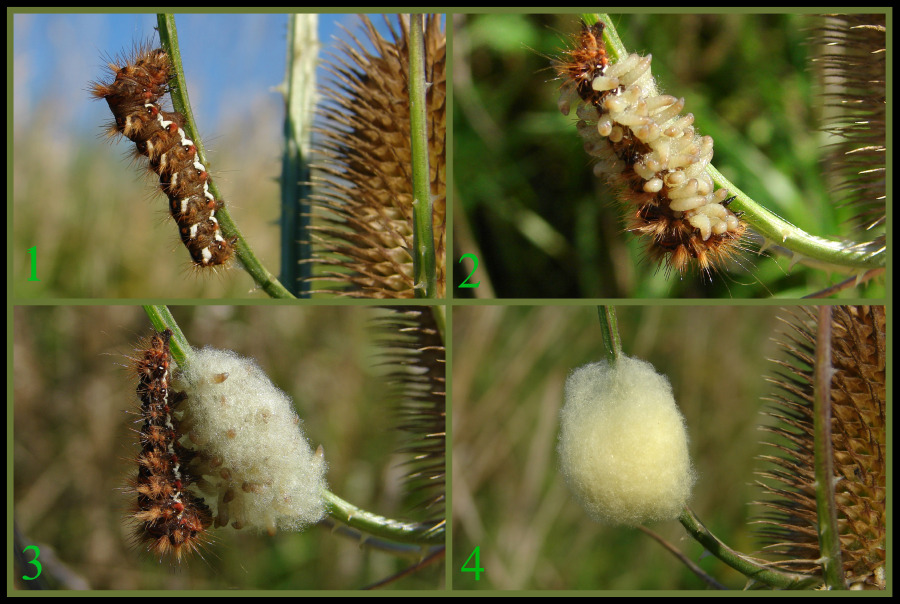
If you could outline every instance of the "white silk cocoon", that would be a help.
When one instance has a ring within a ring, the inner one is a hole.
[[[190,438],[208,462],[202,480],[207,487],[208,502],[221,523],[256,527],[272,533],[276,530],[299,530],[320,520],[324,516],[325,460],[311,449],[290,398],[273,384],[255,362],[230,351],[205,348],[194,352],[191,365],[180,375],[187,397],[185,408]]]
[[[688,500],[695,478],[689,455],[685,422],[675,402],[672,389],[666,377],[657,373],[649,363],[621,355],[615,364],[604,362],[589,364],[574,370],[566,380],[565,403],[561,411],[558,449],[561,471],[570,489],[593,519],[604,523],[634,526],[649,522],[676,518]]]

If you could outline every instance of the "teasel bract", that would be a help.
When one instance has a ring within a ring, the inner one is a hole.
[[[385,18],[391,40],[382,36],[367,17],[362,17],[365,43],[348,31],[348,38],[325,64],[333,79],[322,92],[325,101],[320,105],[317,150],[319,159],[313,168],[312,223],[314,282],[325,282],[324,290],[355,297],[408,298],[415,297],[413,200],[414,202],[409,93],[410,75],[410,23],[407,17]],[[436,267],[436,297],[443,297],[445,286],[445,112],[446,84],[445,63],[446,39],[440,15],[426,15],[424,27],[428,153]]]
[[[445,371],[446,352],[443,338],[442,307],[393,307],[390,314],[378,318],[376,324],[383,363],[391,368],[387,377],[393,386],[393,397],[396,401],[394,427],[403,434],[402,445],[398,452],[404,456],[406,491],[411,495],[412,503],[428,518],[423,522],[433,525],[436,530],[444,525],[445,485],[446,390]]]
[[[816,57],[824,98],[824,130],[834,138],[825,160],[825,174],[837,203],[850,206],[855,210],[854,226],[882,237],[885,228],[886,88],[887,60],[885,14],[855,15],[826,15],[813,33],[812,41],[815,45]]]
[[[830,446],[833,475],[831,493],[826,483],[820,487],[835,509],[840,556],[839,583],[852,589],[885,589],[886,480],[886,369],[885,310],[883,306],[836,306],[831,309],[830,352],[822,362],[830,364],[830,409]],[[814,403],[817,369],[817,349],[820,327],[815,311],[803,308],[786,321],[790,328],[777,341],[790,360],[777,362],[780,371],[770,380],[777,388],[767,413],[775,422],[762,428],[772,435],[767,443],[775,453],[761,455],[759,459],[767,467],[759,473],[766,498],[758,503],[767,510],[758,520],[764,551],[777,557],[772,566],[793,572],[821,576],[824,558],[828,558],[819,538],[821,507],[817,502],[816,456]]]

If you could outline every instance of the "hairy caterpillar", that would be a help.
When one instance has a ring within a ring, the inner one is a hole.
[[[137,541],[146,544],[148,550],[162,557],[171,555],[179,562],[184,554],[193,553],[206,542],[206,532],[212,523],[211,512],[201,499],[186,489],[197,480],[186,467],[195,455],[179,442],[183,434],[174,412],[186,398],[185,394],[174,390],[171,385],[173,364],[168,343],[173,333],[168,329],[150,336],[139,357],[133,359],[134,369],[138,377],[137,393],[141,403],[142,426],[139,431],[141,451],[137,458],[138,474],[132,485],[137,497],[136,506],[131,516],[137,524],[135,534]]]
[[[647,253],[653,260],[665,264],[667,270],[682,273],[692,264],[708,274],[740,249],[746,225],[737,214],[728,209],[728,190],[716,189],[706,170],[713,156],[713,139],[695,132],[693,114],[681,115],[685,100],[658,93],[650,71],[651,57],[632,54],[613,64],[608,57],[603,39],[604,24],[599,21],[590,27],[584,23],[576,43],[555,65],[558,74],[565,79],[559,101],[560,111],[567,116],[577,104],[578,130],[587,152],[598,160],[593,169],[598,176],[603,175],[619,190],[622,198],[627,201],[627,230],[647,237]]]
[[[274,535],[277,530],[300,530],[321,520],[325,512],[324,498],[326,465],[323,450],[312,451],[289,397],[276,387],[255,363],[232,352],[206,348],[191,352],[191,363],[176,370],[169,346],[172,330],[152,334],[132,363],[138,378],[137,394],[141,402],[142,426],[139,432],[141,451],[137,459],[138,473],[131,490],[137,494],[137,505],[131,516],[137,523],[136,538],[162,557],[170,555],[178,561],[208,541],[208,529],[229,526],[236,529],[254,526]]]
[[[108,63],[108,67],[114,78],[108,82],[94,82],[92,86],[93,97],[106,99],[115,119],[109,130],[111,136],[122,135],[136,144],[136,155],[147,157],[151,168],[159,177],[160,186],[168,198],[170,212],[178,226],[181,239],[191,255],[193,262],[200,267],[210,267],[224,264],[233,256],[236,239],[223,237],[215,213],[225,205],[209,191],[207,170],[198,159],[196,146],[187,136],[183,128],[186,119],[180,113],[164,111],[158,101],[167,92],[172,66],[168,55],[163,49],[150,49],[149,44],[137,47],[131,58]]]

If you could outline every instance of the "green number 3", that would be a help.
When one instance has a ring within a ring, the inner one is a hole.
[[[35,565],[37,569],[35,576],[31,577],[24,575],[22,577],[23,580],[33,580],[40,576],[42,569],[41,563],[37,559],[40,554],[40,551],[38,547],[34,545],[30,545],[25,548],[22,552],[26,552],[30,549],[35,549],[35,555],[33,560],[28,562]]]

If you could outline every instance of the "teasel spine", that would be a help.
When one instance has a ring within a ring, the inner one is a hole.
[[[427,518],[423,523],[432,525],[435,530],[443,526],[445,521],[446,435],[446,351],[444,343],[443,309],[439,307],[389,307],[390,313],[375,320],[379,335],[379,343],[384,351],[381,357],[384,364],[392,368],[386,376],[393,388],[396,400],[394,428],[403,434],[401,447],[397,451],[406,457],[406,490],[417,500],[413,504],[422,509]]]
[[[757,503],[768,511],[756,519],[765,551],[778,557],[773,567],[822,578],[829,588],[885,589],[886,478],[885,383],[886,360],[885,311],[883,306],[834,306],[826,327],[812,310],[802,309],[787,321],[788,329],[778,342],[790,360],[777,362],[781,370],[770,380],[778,389],[767,412],[775,424],[761,428],[772,435],[767,444],[777,452],[758,457],[767,467],[759,472],[760,484],[767,499]],[[831,525],[840,550],[829,553],[818,531]],[[829,482],[816,477],[816,470],[827,466],[822,456],[827,453],[833,469],[830,473],[833,488],[822,487]],[[816,496],[832,500],[836,518],[832,523]],[[829,397],[830,413],[815,401],[817,391]],[[823,561],[841,562],[835,573],[823,572]],[[826,353],[822,338],[828,338],[832,352]],[[827,421],[827,426],[816,426],[816,415]],[[831,439],[822,440],[827,428],[831,429]]]
[[[367,17],[361,20],[371,51],[351,32],[326,65],[333,79],[322,91],[324,101],[319,110],[318,145],[314,151],[311,240],[314,250],[311,261],[316,269],[310,280],[327,284],[320,291],[346,296],[384,298],[443,297],[445,286],[445,226],[446,218],[445,159],[446,42],[440,15],[426,15],[424,27],[425,59],[425,88],[429,197],[421,200],[413,191],[413,166],[417,155],[411,148],[410,101],[410,22],[399,16],[396,23],[385,17],[391,40],[384,39]],[[414,207],[432,205],[431,235],[414,222]],[[434,267],[414,267],[414,260],[423,246],[433,249],[433,259],[429,260],[427,252],[420,256]],[[434,272],[434,290],[428,293],[419,275]],[[414,242],[414,232],[424,240]]]
[[[827,147],[828,153],[824,162],[825,175],[837,205],[852,207],[856,213],[852,221],[856,228],[884,236],[886,201],[885,185],[886,129],[886,82],[887,66],[885,14],[851,15],[832,14],[819,17],[821,24],[814,29],[811,41],[815,44],[814,64],[818,65],[824,100],[823,130],[832,136],[834,142]]]

